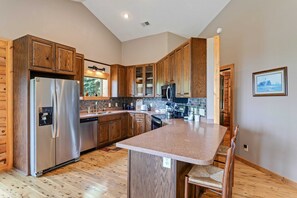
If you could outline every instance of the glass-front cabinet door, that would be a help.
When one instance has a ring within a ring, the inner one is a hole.
[[[136,66],[135,69],[135,76],[136,74],[135,79],[136,84],[135,91],[135,97],[143,97],[144,95],[144,80],[145,82],[144,77],[144,66]]]
[[[145,96],[148,97],[154,97],[154,64],[148,64],[147,66],[146,64],[145,71]]]

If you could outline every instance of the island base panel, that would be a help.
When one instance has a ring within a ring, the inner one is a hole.
[[[171,160],[171,168],[169,169],[163,167],[163,158],[161,157],[143,153],[134,151],[129,151],[128,172],[128,198],[184,198],[185,176],[189,171],[193,165],[187,163],[174,160]],[[189,192],[191,198],[195,194],[193,186],[190,186]]]

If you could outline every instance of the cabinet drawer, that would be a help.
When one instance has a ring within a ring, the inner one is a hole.
[[[135,115],[135,119],[139,120],[140,119],[144,119],[145,118],[145,114],[140,113],[136,113]]]
[[[115,120],[121,119],[122,114],[118,114],[114,115],[108,115],[100,116],[99,119],[99,124],[101,122],[105,122]]]

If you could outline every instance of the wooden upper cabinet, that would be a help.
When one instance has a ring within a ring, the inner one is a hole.
[[[76,53],[76,62],[75,60],[76,68],[75,66],[76,71],[75,76],[75,80],[79,81],[80,83],[80,96],[83,96],[84,88],[84,56],[85,55]]]
[[[155,65],[153,64],[149,64],[145,66],[145,84],[144,82],[145,86],[144,87],[145,97],[154,97],[154,92],[155,84],[154,86],[155,78]]]
[[[119,76],[118,77],[119,81],[118,79],[119,84],[118,82],[119,88],[118,93],[118,97],[125,97],[126,95],[126,70],[124,66],[120,66],[118,69]]]
[[[30,69],[35,70],[51,72],[55,71],[55,45],[53,42],[42,39],[35,37],[29,37],[29,58],[30,62],[29,67]]]
[[[111,68],[111,96],[114,97],[126,97],[126,81],[127,77],[126,73],[126,69],[124,66],[118,65],[112,65]]]
[[[77,74],[76,61],[76,49],[72,47],[67,46],[50,41],[33,36],[28,35],[16,40],[16,42],[22,42],[22,44],[28,46],[28,53],[23,50],[23,56],[27,58],[29,63],[28,68],[35,71],[51,73],[56,73],[74,76]]]
[[[182,76],[182,81],[183,97],[191,97],[191,92],[190,88],[191,80],[191,60],[190,47],[190,43],[187,43],[186,45],[182,47],[183,57],[183,64],[182,71],[183,69]]]
[[[164,82],[165,84],[169,84],[170,83],[169,70],[170,70],[169,67],[169,58],[167,55],[163,60],[163,64],[164,78]]]
[[[126,83],[127,88],[126,86],[126,91],[127,97],[134,97],[135,93],[134,94],[135,80],[135,67],[133,66],[128,66],[126,69],[126,78],[127,76],[126,80],[127,84]]]
[[[182,88],[183,78],[182,80],[183,73],[182,75],[183,69],[182,70],[183,64],[183,53],[182,48],[180,48],[176,50],[175,55],[175,66],[174,71],[175,69],[175,77],[174,75],[175,80],[174,80],[176,84],[176,97],[181,97],[182,95]]]
[[[174,83],[175,81],[174,77],[175,75],[175,71],[176,73],[175,68],[175,52],[174,52],[170,54],[169,55],[169,73],[168,71],[169,79],[170,83]]]
[[[145,74],[144,76],[145,69],[144,65],[138,65],[140,66],[135,66],[135,92],[134,92],[136,97],[143,97],[144,95],[144,88],[145,78]]]
[[[206,97],[206,39],[195,38],[191,38],[191,39],[175,50],[175,67],[174,72],[175,70],[174,80],[176,84],[176,97],[197,98]]]
[[[56,44],[56,71],[59,73],[73,75],[75,75],[75,56],[76,52],[75,48],[59,44]]]
[[[161,61],[157,62],[156,67],[156,74],[155,93],[156,91],[155,96],[156,97],[161,97],[161,86],[164,85],[164,63],[162,59]]]

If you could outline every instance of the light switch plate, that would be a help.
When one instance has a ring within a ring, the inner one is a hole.
[[[171,158],[169,158],[163,157],[163,167],[166,168],[170,169],[171,167]]]

